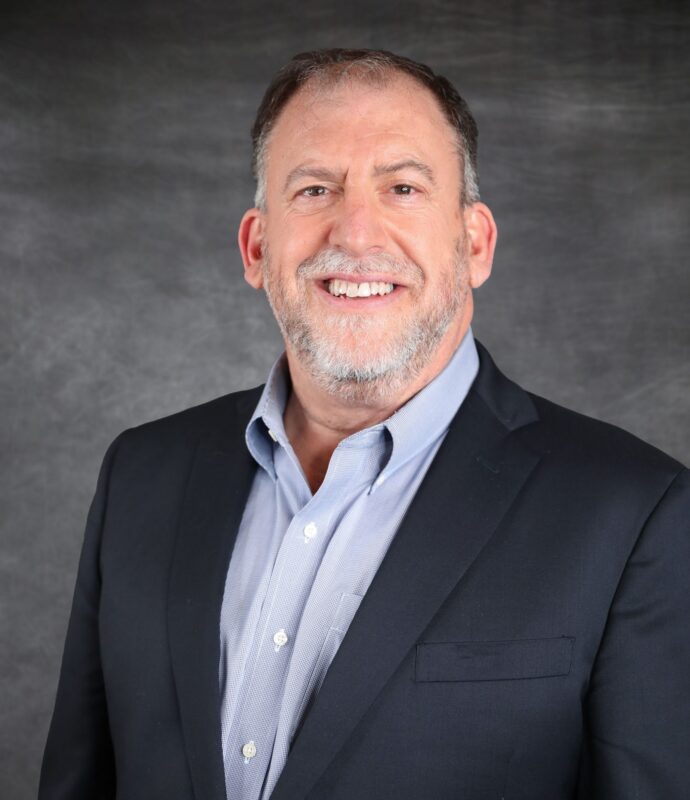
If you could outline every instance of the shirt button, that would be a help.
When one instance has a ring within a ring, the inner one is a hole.
[[[317,535],[318,531],[316,524],[313,522],[309,522],[305,527],[303,531],[305,543],[307,543],[313,539]]]
[[[253,740],[251,740],[243,745],[242,749],[242,753],[244,757],[245,764],[248,764],[252,758],[256,755],[257,752],[255,744]]]
[[[276,632],[273,637],[273,641],[275,645],[275,651],[277,652],[287,643],[289,638],[284,629],[281,629]]]
[[[383,475],[381,475],[376,479],[375,484],[377,486],[379,486],[383,484],[385,480],[385,476]]]

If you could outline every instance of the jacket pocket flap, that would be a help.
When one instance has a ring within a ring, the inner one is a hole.
[[[489,642],[429,643],[419,643],[416,650],[415,680],[419,682],[463,681],[489,681],[523,679],[567,675],[570,670],[574,637],[559,637],[557,638]]]

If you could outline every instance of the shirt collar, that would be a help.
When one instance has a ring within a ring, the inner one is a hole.
[[[479,367],[479,358],[472,333],[470,328],[443,370],[429,383],[383,423],[391,435],[393,443],[392,454],[378,481],[385,478],[439,438],[446,431],[465,398],[477,374]]]
[[[290,380],[286,356],[284,352],[276,361],[270,371],[259,401],[246,429],[245,438],[249,451],[256,461],[262,467],[275,479],[275,471],[273,457],[273,443],[277,442],[285,447],[288,442],[284,427],[283,418],[290,387]]]
[[[444,434],[465,398],[478,372],[479,358],[472,333],[470,328],[448,363],[436,377],[389,418],[368,430],[372,432],[387,430],[393,442],[391,456],[377,479],[377,486],[392,473]],[[282,420],[290,388],[290,380],[286,356],[284,352],[273,365],[259,401],[246,429],[246,443],[251,454],[260,466],[275,480],[273,449],[274,441],[291,451]],[[363,431],[353,435],[361,438]]]

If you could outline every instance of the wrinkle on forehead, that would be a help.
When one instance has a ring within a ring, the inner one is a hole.
[[[299,109],[301,127],[306,130],[322,123],[330,110],[337,111],[352,101],[352,93],[362,94],[361,112],[356,108],[353,114],[365,118],[368,108],[367,100],[387,90],[401,91],[410,98],[409,108],[419,107],[420,100],[428,106],[428,114],[423,114],[428,121],[435,115],[446,129],[455,150],[459,149],[456,131],[447,119],[438,101],[431,91],[410,76],[393,70],[380,71],[376,73],[364,71],[356,65],[350,65],[358,68],[332,76],[320,74],[309,80],[293,95],[277,119],[271,134],[279,127],[283,117]],[[416,138],[401,126],[401,121],[391,119],[390,129],[384,133],[398,135],[402,138]],[[361,134],[358,138],[375,137],[385,132],[380,129]]]

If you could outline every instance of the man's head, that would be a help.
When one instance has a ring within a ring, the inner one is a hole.
[[[495,240],[495,227],[489,210],[476,199],[476,127],[466,105],[449,83],[423,66],[387,53],[337,50],[298,56],[280,73],[265,96],[254,127],[258,206],[245,214],[238,235],[248,281],[256,288],[265,288],[283,335],[293,378],[299,372],[326,392],[352,404],[383,405],[416,392],[442,369],[469,326],[472,313],[471,289],[488,278]]]
[[[477,168],[477,147],[478,131],[476,123],[467,104],[454,87],[445,77],[436,74],[426,65],[387,51],[340,49],[328,49],[302,53],[295,56],[278,72],[267,89],[257,112],[252,131],[252,167],[257,184],[255,206],[264,210],[266,185],[265,166],[268,141],[272,130],[283,109],[292,97],[308,83],[326,88],[354,79],[375,86],[382,86],[394,76],[407,75],[426,89],[435,97],[444,116],[455,132],[462,176],[462,203],[473,203],[479,200]]]

